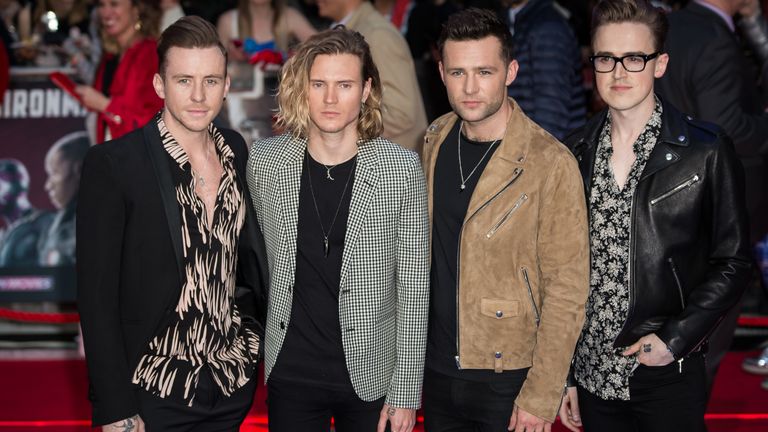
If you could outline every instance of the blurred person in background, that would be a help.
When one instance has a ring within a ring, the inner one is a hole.
[[[735,17],[751,0],[691,0],[686,7],[669,15],[670,28],[666,48],[671,58],[666,74],[658,80],[657,89],[660,96],[691,116],[719,125],[732,140],[745,172],[747,209],[749,214],[751,242],[755,244],[768,233],[768,115],[757,84],[756,68],[744,54],[744,48],[736,31]],[[711,389],[720,361],[730,347],[740,310],[738,304],[723,320],[711,337],[707,365],[708,384]]]
[[[180,0],[161,0],[160,5],[162,12],[162,17],[160,27],[160,31],[162,32],[181,17],[185,16],[184,8],[183,10]]]
[[[334,21],[333,26],[341,24],[362,34],[369,45],[373,59],[378,68],[383,88],[382,113],[384,125],[382,136],[406,148],[417,152],[421,151],[424,132],[427,126],[426,113],[417,79],[413,60],[406,41],[396,28],[374,9],[371,3],[365,0],[318,0],[319,14]]]
[[[99,0],[98,9],[99,22],[101,26],[103,53],[96,75],[93,86],[81,85],[76,90],[87,108],[97,113],[95,137],[95,142],[99,143],[119,137],[134,129],[142,126],[150,120],[162,106],[162,101],[155,92],[152,85],[152,78],[158,67],[156,39],[161,15],[158,0]]]
[[[561,11],[562,7],[556,7],[554,0],[503,0],[513,38],[515,58],[520,66],[517,77],[507,90],[529,117],[558,139],[563,139],[566,133],[582,125],[586,119],[586,101],[581,72],[582,66],[580,49],[573,30]]]
[[[237,8],[226,12],[219,18],[217,26],[220,38],[227,48],[231,59],[237,61],[248,61],[250,56],[244,51],[255,53],[261,48],[271,49],[283,53],[288,53],[293,44],[304,41],[317,32],[299,10],[285,4],[284,0],[239,0]]]
[[[91,0],[36,0],[32,16],[33,31],[39,35],[42,43],[48,45],[62,45],[64,41],[73,35],[88,34],[90,19],[90,8]]]
[[[758,0],[748,0],[739,11],[741,19],[736,23],[753,52],[761,70],[761,76],[760,80],[763,85],[764,98],[768,91],[768,53],[768,22],[762,13]],[[745,358],[741,367],[748,372],[761,375],[768,375],[768,346],[756,357]],[[768,235],[756,244],[757,259],[762,271],[762,283],[763,293],[768,287],[768,254],[766,250],[768,246]],[[768,391],[768,377],[763,382],[762,387]]]
[[[11,65],[22,63],[25,59],[29,59],[30,55],[24,55],[24,52],[17,52],[21,42],[29,42],[31,35],[31,5],[28,1],[18,0],[0,0],[0,38],[5,46]]]

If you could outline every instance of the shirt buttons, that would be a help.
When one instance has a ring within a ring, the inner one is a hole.
[[[498,318],[502,318],[503,316],[503,311],[499,310],[497,312],[496,310],[495,316]]]
[[[282,321],[281,320],[280,325],[281,330],[284,330],[286,326],[284,321]]]

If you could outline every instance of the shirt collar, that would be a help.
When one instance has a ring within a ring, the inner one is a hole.
[[[176,140],[167,128],[162,116],[163,110],[157,115],[157,123],[163,144],[165,149],[169,154],[179,165],[182,169],[189,162],[189,158],[186,152]],[[234,153],[224,142],[224,137],[216,127],[211,123],[207,129],[215,145],[217,155],[222,163],[231,161],[234,157]]]
[[[722,18],[725,22],[725,23],[731,31],[731,32],[735,32],[735,23],[734,25],[733,17],[729,15],[720,9],[713,5],[702,0],[693,0],[693,2],[701,6],[710,10]]]

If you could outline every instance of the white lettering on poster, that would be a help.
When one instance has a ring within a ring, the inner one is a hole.
[[[5,92],[1,114],[0,118],[26,119],[43,118],[78,117],[84,117],[88,111],[76,100],[69,95],[58,89],[10,89]]]

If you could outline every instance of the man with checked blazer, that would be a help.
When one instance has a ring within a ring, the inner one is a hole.
[[[318,34],[305,42],[283,68],[278,95],[280,125],[286,130],[286,134],[253,143],[246,172],[253,202],[264,233],[271,276],[265,342],[265,376],[268,384],[269,431],[328,431],[333,417],[337,432],[384,431],[388,422],[394,432],[410,432],[415,424],[415,410],[419,408],[426,341],[429,288],[429,257],[427,203],[425,180],[417,155],[383,138],[381,110],[382,84],[367,43],[359,33],[341,27]]]

